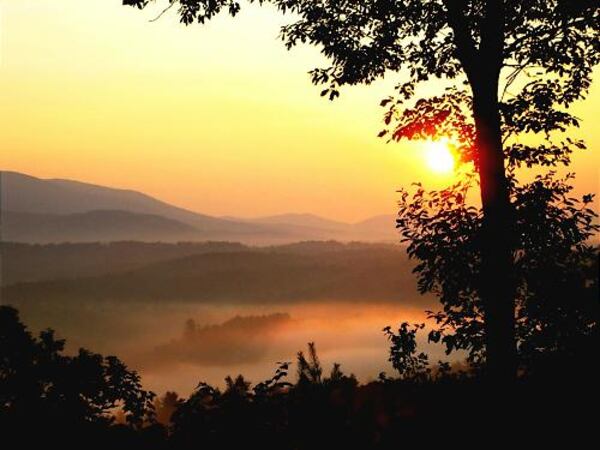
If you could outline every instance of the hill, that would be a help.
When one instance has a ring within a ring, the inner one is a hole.
[[[56,214],[41,214],[9,211],[3,214],[4,241],[47,243],[69,241],[73,242],[120,241],[135,238],[142,241],[176,241],[187,238],[191,240],[199,234],[195,228],[187,224],[157,215],[145,214],[139,214],[118,210],[95,210],[87,212],[60,215]]]
[[[248,248],[240,243],[223,242],[181,243],[176,244],[160,242],[154,243],[144,242],[125,241],[105,243],[74,243],[46,244],[2,243],[2,278],[4,286],[21,282],[30,282],[77,278],[111,274],[133,270],[155,263],[197,254],[216,252],[241,251]]]
[[[2,171],[1,176],[2,209],[5,236],[19,236],[19,230],[14,228],[25,222],[30,232],[22,237],[24,242],[49,242],[46,235],[51,235],[40,228],[47,223],[52,224],[52,242],[92,240],[110,241],[115,233],[122,239],[141,239],[138,234],[150,240],[161,240],[167,228],[169,240],[203,240],[223,237],[233,240],[237,238],[260,239],[270,235],[275,239],[283,237],[281,231],[250,223],[221,219],[180,208],[136,191],[112,188],[72,180],[52,179],[42,179],[16,172]],[[96,217],[95,231],[91,234],[88,226],[100,212],[104,212],[103,217]],[[41,221],[36,234],[36,219]]]
[[[254,304],[326,300],[357,300],[396,301],[416,296],[410,263],[401,248],[388,245],[347,245],[324,243],[320,250],[318,244],[314,244],[265,248],[249,248],[220,252],[207,252],[162,261],[122,272],[101,275],[33,282],[17,282],[3,288],[3,300],[10,303],[44,300],[49,301],[75,301],[79,302],[111,300],[128,301],[187,301],[203,303]]]
[[[392,241],[396,239],[393,223],[393,217],[389,216],[384,226],[374,218],[357,224],[350,224],[331,220],[308,214],[284,214],[276,216],[253,218],[215,217],[177,207],[137,191],[112,188],[78,181],[58,179],[42,179],[16,172],[2,171],[0,175],[1,205],[4,240],[34,243],[83,242],[125,240],[174,242],[179,241],[205,241],[210,240],[237,241],[255,245],[286,243],[305,240],[337,240]]]

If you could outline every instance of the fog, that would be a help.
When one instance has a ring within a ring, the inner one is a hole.
[[[222,385],[224,377],[241,373],[255,383],[270,377],[279,361],[294,361],[297,352],[306,348],[306,343],[314,341],[326,370],[335,362],[341,363],[344,371],[353,373],[362,381],[374,380],[382,370],[393,375],[393,369],[387,361],[388,343],[381,329],[387,325],[395,327],[403,321],[424,321],[423,308],[388,302],[321,302],[270,305],[198,305],[187,302],[177,302],[144,304],[112,301],[99,303],[49,302],[24,303],[18,306],[23,319],[33,332],[49,327],[57,330],[59,337],[67,339],[67,350],[74,353],[80,346],[105,354],[115,354],[140,373],[145,387],[160,393],[174,389],[182,395],[188,394],[201,381]],[[433,361],[443,357],[439,348],[426,346]]]
[[[74,353],[81,347],[106,355],[114,354],[142,375],[144,386],[161,393],[172,389],[185,396],[202,381],[221,386],[226,376],[241,374],[255,383],[271,377],[278,361],[295,361],[297,352],[306,348],[308,342],[315,342],[326,371],[336,361],[346,373],[353,373],[362,381],[374,379],[383,371],[392,374],[393,370],[388,361],[388,342],[382,330],[387,325],[397,329],[401,322],[425,321],[425,309],[435,309],[435,299],[417,294],[412,264],[401,247],[383,244],[310,242],[267,248],[247,247],[229,243],[207,243],[155,244],[129,242],[109,244],[6,245],[7,263],[1,270],[7,283],[0,292],[3,301],[18,308],[25,323],[35,332],[50,327],[67,340],[67,350]],[[439,348],[425,347],[434,363],[443,356]]]

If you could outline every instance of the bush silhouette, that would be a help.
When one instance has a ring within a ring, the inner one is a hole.
[[[519,435],[522,444],[529,435],[539,440],[569,433],[573,443],[587,435],[595,418],[585,410],[590,394],[598,390],[593,357],[599,337],[586,335],[579,339],[580,352],[550,352],[535,364],[540,370],[523,373],[512,391],[503,393],[511,405],[511,414],[499,412],[489,400],[489,384],[482,383],[480,372],[452,370],[446,363],[432,370],[427,358],[418,351],[415,338],[422,327],[402,324],[397,333],[385,328],[391,344],[390,357],[400,376],[396,378],[381,374],[378,380],[362,384],[336,364],[327,372],[320,363],[315,344],[310,342],[307,353],[298,352],[296,365],[297,375],[295,382],[287,381],[292,363],[280,362],[271,378],[254,385],[241,375],[226,378],[222,389],[201,382],[186,400],[171,391],[157,400],[152,393],[142,389],[140,377],[115,357],[107,357],[84,350],[73,356],[64,355],[64,341],[58,340],[50,330],[33,337],[21,322],[15,309],[3,306],[0,310],[0,427],[7,442],[19,442],[22,446],[109,448],[168,449],[174,450],[259,448],[264,449],[391,449],[406,445],[422,445],[433,430],[438,437],[458,436],[473,439],[485,438],[488,433],[504,429]],[[544,423],[543,435],[536,426],[537,422]]]
[[[114,356],[106,357],[81,348],[75,356],[64,355],[65,341],[56,339],[53,330],[47,330],[34,337],[20,321],[17,310],[7,306],[0,306],[0,422],[6,439],[12,436],[22,442],[34,441],[76,443],[93,447],[120,434],[119,440],[135,436],[134,432],[154,423],[153,404],[154,393],[142,390],[140,376],[127,368],[124,363]],[[127,427],[112,426],[116,410],[121,410]]]

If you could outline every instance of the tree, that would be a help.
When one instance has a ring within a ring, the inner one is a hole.
[[[430,372],[428,355],[424,353],[417,353],[417,345],[416,336],[419,330],[421,330],[426,326],[423,324],[415,324],[411,327],[407,322],[403,322],[400,327],[396,335],[389,326],[382,329],[390,342],[390,355],[389,360],[397,371],[402,379],[410,379],[415,380],[429,376]]]
[[[163,396],[159,398],[155,398],[154,403],[154,408],[156,416],[156,421],[161,424],[168,426],[171,424],[171,418],[173,414],[181,405],[184,400],[180,398],[176,392],[172,391],[167,391]]]
[[[15,308],[0,305],[0,425],[15,433],[22,431],[33,425],[46,428],[53,436],[60,436],[66,428],[72,437],[89,432],[92,425],[105,428],[112,423],[115,409],[120,408],[128,425],[138,429],[153,421],[153,393],[142,389],[140,377],[136,372],[130,370],[115,356],[107,357],[82,349],[74,356],[64,355],[65,340],[56,340],[53,330],[42,331],[36,339],[21,322]]]
[[[591,195],[580,199],[571,197],[570,175],[560,179],[552,172],[538,176],[531,182],[519,186],[510,171],[510,197],[515,216],[513,249],[517,361],[521,373],[528,374],[539,372],[540,363],[553,358],[573,370],[577,358],[597,346],[600,329],[600,305],[598,301],[598,250],[589,240],[599,229],[595,221],[597,216],[589,207]],[[401,213],[398,223],[408,247],[409,255],[421,261],[416,268],[419,291],[432,292],[441,298],[443,310],[428,314],[439,325],[429,333],[429,340],[444,343],[447,353],[457,350],[467,350],[467,358],[472,367],[480,368],[485,358],[485,341],[482,304],[477,285],[482,256],[479,243],[483,212],[466,201],[473,184],[471,177],[441,191],[426,192],[420,185],[411,196],[406,190],[401,195]],[[399,339],[407,339],[408,330],[401,330]]]
[[[318,46],[330,62],[330,66],[311,70],[312,82],[325,85],[322,95],[334,99],[343,85],[367,84],[391,72],[400,73],[408,79],[397,86],[397,95],[381,101],[387,109],[383,121],[393,129],[381,131],[380,136],[391,135],[392,140],[430,138],[448,135],[455,139],[457,152],[464,163],[472,163],[478,175],[482,212],[481,226],[478,230],[477,253],[480,257],[475,287],[484,319],[485,355],[488,374],[497,382],[511,381],[517,367],[515,339],[515,297],[517,290],[515,278],[515,206],[511,202],[512,173],[507,173],[506,161],[516,161],[530,165],[568,162],[569,153],[584,146],[582,142],[568,139],[556,143],[556,133],[578,125],[578,119],[567,111],[569,105],[585,96],[591,82],[592,69],[599,61],[600,10],[594,0],[364,0],[348,1],[326,0],[256,0],[260,4],[271,3],[281,12],[294,18],[280,30],[287,49],[303,42]],[[235,16],[241,6],[236,0],[167,0],[167,9],[176,6],[183,24],[204,23],[223,11]],[[444,80],[448,88],[437,96],[416,100],[418,87],[432,80]],[[541,145],[522,144],[517,138],[522,134],[543,134],[549,143]],[[153,0],[123,0],[124,4],[144,8]]]

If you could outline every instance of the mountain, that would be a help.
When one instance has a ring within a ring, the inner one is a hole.
[[[219,240],[236,241],[257,245],[286,243],[305,240],[338,240],[391,241],[396,239],[393,227],[386,228],[375,218],[356,224],[348,224],[309,214],[288,214],[250,219],[227,217],[214,217],[177,207],[137,191],[112,188],[77,181],[58,179],[42,179],[16,172],[2,171],[0,175],[1,205],[4,240],[38,243],[61,242],[81,242],[126,240],[171,242]]]
[[[299,234],[305,234],[310,236],[314,239],[334,239],[346,241],[371,241],[394,242],[398,239],[395,229],[396,216],[392,215],[378,215],[356,223],[345,223],[310,214],[282,214],[273,216],[261,217],[250,219],[235,219],[258,224],[276,225]]]
[[[169,242],[184,239],[193,239],[198,233],[196,229],[189,225],[157,215],[145,214],[139,214],[118,210],[93,210],[93,211],[71,214],[39,214],[8,211],[3,214],[4,240],[15,242],[30,242],[47,243],[64,241],[83,242],[108,241],[120,241],[130,239],[134,236],[139,241],[156,240]]]
[[[379,236],[389,236],[395,240],[398,240],[396,229],[396,215],[378,215],[356,223],[353,226],[354,232],[358,235],[362,235],[366,236],[370,235]]]
[[[300,227],[336,231],[343,231],[347,229],[348,224],[341,222],[328,219],[312,214],[284,214],[269,216],[259,217],[251,219],[243,219],[249,222],[265,224],[287,225]]]
[[[100,219],[108,219],[111,214],[117,222],[125,218],[125,213],[130,213],[127,217],[127,225],[121,232],[129,239],[136,239],[134,222],[138,220],[140,228],[145,236],[149,236],[149,216],[155,216],[156,231],[157,241],[164,233],[165,227],[170,227],[173,234],[177,234],[175,228],[180,227],[181,238],[192,238],[195,230],[195,239],[216,239],[220,236],[227,238],[261,237],[271,235],[275,238],[279,237],[280,231],[247,223],[227,220],[197,213],[171,205],[136,191],[112,188],[70,180],[54,179],[42,179],[15,172],[3,171],[1,175],[2,191],[2,212],[21,213],[19,217],[21,221],[25,220],[23,213],[54,217],[48,221],[58,220],[57,215],[66,216],[62,219],[66,227],[63,240],[69,241],[69,233],[77,228],[77,222],[85,221],[85,217],[77,216],[85,213],[107,211],[112,213],[103,215]],[[102,234],[102,228],[108,220],[98,222],[98,234]],[[170,221],[168,226],[166,221],[158,222],[157,215]],[[102,240],[110,240],[110,232]],[[32,239],[37,242],[44,239]]]

